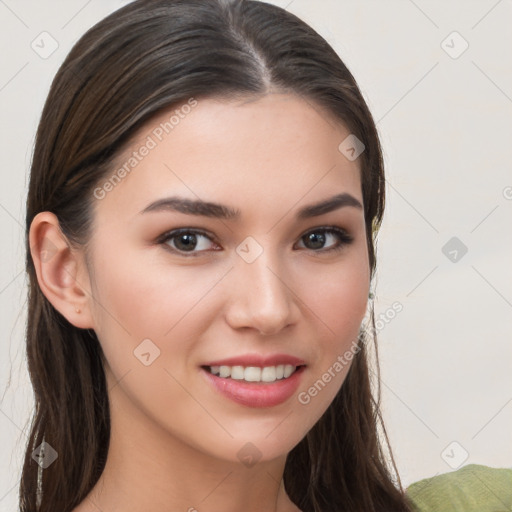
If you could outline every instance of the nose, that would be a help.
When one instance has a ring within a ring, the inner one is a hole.
[[[266,335],[277,334],[286,327],[297,322],[300,314],[296,296],[293,292],[293,283],[289,283],[282,270],[282,265],[278,265],[275,258],[267,257],[265,251],[254,262],[248,263],[241,259],[236,262],[234,271],[232,272],[233,286],[230,296],[229,306],[226,315],[227,322],[233,329],[252,328]]]

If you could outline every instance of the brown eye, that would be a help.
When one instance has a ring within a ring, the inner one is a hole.
[[[170,250],[179,253],[188,253],[187,256],[196,256],[203,252],[208,251],[214,243],[209,235],[200,231],[189,229],[178,229],[164,234],[158,241],[157,243],[166,244]]]
[[[326,252],[340,249],[352,242],[353,238],[346,231],[336,227],[330,227],[326,228],[317,228],[300,237],[306,248],[318,252]]]

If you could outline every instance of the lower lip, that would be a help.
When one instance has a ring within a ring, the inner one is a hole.
[[[213,385],[221,394],[237,403],[250,407],[261,408],[276,406],[288,400],[298,389],[303,371],[305,370],[305,366],[302,366],[287,378],[268,383],[259,382],[253,383],[235,379],[218,377],[201,367],[201,371]]]

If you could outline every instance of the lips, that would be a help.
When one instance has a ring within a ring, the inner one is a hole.
[[[225,366],[260,367],[260,368],[273,366],[284,365],[301,366],[305,365],[305,361],[297,357],[285,354],[276,354],[265,356],[254,354],[249,354],[241,356],[236,356],[220,360],[210,361],[203,364],[200,366],[206,366],[210,367],[215,366]]]
[[[212,374],[202,368],[201,374],[212,387],[212,389],[231,401],[244,406],[254,408],[267,408],[276,406],[285,403],[297,392],[306,366],[301,366],[288,378],[268,383],[264,382],[247,382],[243,380],[236,380],[229,378],[222,378]]]
[[[302,359],[286,354],[276,354],[265,356],[250,354],[246,355],[211,361],[201,366],[202,374],[215,390],[230,400],[242,405],[250,407],[272,407],[286,402],[296,391],[299,385],[306,366]],[[278,376],[275,371],[284,373]]]

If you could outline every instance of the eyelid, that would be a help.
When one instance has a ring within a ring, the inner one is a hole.
[[[211,233],[203,229],[197,228],[187,227],[182,228],[178,228],[172,229],[161,234],[155,241],[157,243],[162,243],[166,241],[172,237],[177,236],[182,233],[189,233],[202,235],[207,237],[214,241],[216,240],[216,237]]]

